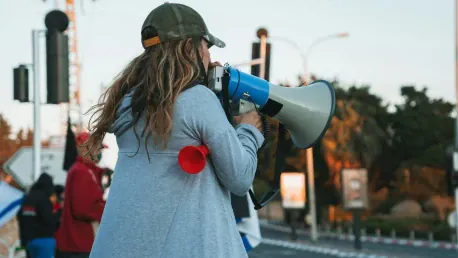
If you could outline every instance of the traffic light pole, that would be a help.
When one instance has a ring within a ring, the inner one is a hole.
[[[47,88],[48,90],[47,103],[54,104],[58,104],[64,102],[68,102],[68,47],[67,36],[62,34],[68,27],[69,20],[65,13],[55,10],[48,13],[45,18],[45,24],[48,30],[32,30],[32,60],[34,97],[33,98],[33,135],[32,180],[37,181],[41,173],[41,96],[40,77],[41,73],[40,64],[40,37],[42,33],[46,33],[46,49],[47,75]],[[28,102],[28,73],[23,64],[13,70],[14,76],[14,99],[23,102]]]
[[[41,143],[40,139],[41,133],[41,115],[40,111],[41,105],[40,82],[40,73],[39,36],[42,31],[38,30],[32,30],[32,41],[33,63],[33,76],[34,98],[33,103],[34,115],[33,119],[34,123],[33,142],[33,180],[36,182],[41,173]]]

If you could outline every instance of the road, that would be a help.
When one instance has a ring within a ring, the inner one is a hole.
[[[318,254],[313,252],[297,250],[295,249],[270,245],[266,244],[262,244],[249,252],[249,258],[306,258],[310,257],[317,258],[327,258],[334,257],[329,255],[323,254]]]
[[[436,257],[443,258],[456,258],[458,253],[454,250],[437,249],[422,247],[403,246],[371,243],[363,243],[363,250],[357,252],[353,248],[353,242],[344,240],[321,239],[316,244],[309,241],[306,235],[300,235],[296,242],[290,241],[290,234],[262,227],[262,236],[267,241],[248,253],[250,258],[301,258],[314,257],[318,258],[343,257],[369,257],[376,258],[387,257],[410,258],[432,258]]]

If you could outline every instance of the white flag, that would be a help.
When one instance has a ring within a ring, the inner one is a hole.
[[[17,189],[2,181],[0,181],[0,228],[3,226],[15,216],[19,210],[24,196],[23,192]]]
[[[254,208],[254,206],[248,194],[247,194],[249,210],[249,217],[241,218],[236,218],[238,231],[240,232],[245,248],[247,252],[254,248],[260,244],[262,240],[259,221],[257,212]]]

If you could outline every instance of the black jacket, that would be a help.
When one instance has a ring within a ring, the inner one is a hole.
[[[26,246],[29,241],[36,238],[47,238],[52,237],[57,229],[59,220],[59,214],[53,214],[53,206],[50,198],[54,191],[54,186],[52,181],[52,177],[45,173],[43,173],[25,196],[22,204],[17,216],[19,221],[19,227],[21,242],[22,246]]]

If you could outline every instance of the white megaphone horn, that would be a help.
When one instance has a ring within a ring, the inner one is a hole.
[[[227,65],[224,67],[215,67],[209,71],[209,87],[216,92],[222,92],[224,87],[227,87],[229,97],[233,102],[248,101],[256,105],[261,112],[279,121],[290,133],[293,142],[296,147],[303,149],[311,147],[319,140],[320,140],[328,128],[335,109],[335,93],[333,87],[329,82],[322,80],[316,81],[305,87],[289,88],[276,85],[260,78],[240,71]]]

